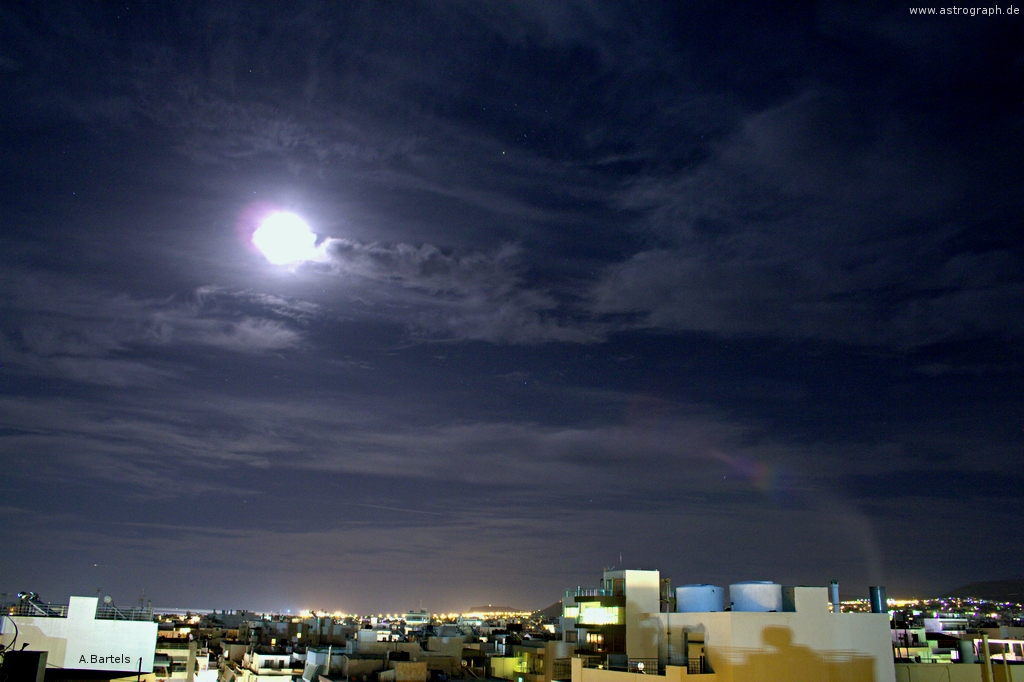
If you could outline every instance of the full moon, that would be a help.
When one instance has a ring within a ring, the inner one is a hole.
[[[287,212],[274,212],[265,218],[252,235],[252,242],[271,263],[278,265],[288,265],[316,259],[318,255],[316,244],[317,235],[313,233],[307,223],[297,215]]]

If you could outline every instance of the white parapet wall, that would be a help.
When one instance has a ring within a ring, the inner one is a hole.
[[[48,667],[55,668],[104,671],[152,672],[157,636],[157,624],[152,622],[96,619],[98,598],[94,597],[71,597],[66,617],[4,616],[0,641],[5,647],[13,641],[17,632],[17,648],[27,643],[30,650],[47,652]]]

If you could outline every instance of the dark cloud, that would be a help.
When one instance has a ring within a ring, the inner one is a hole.
[[[1024,479],[1017,475],[999,470],[993,471],[967,471],[959,470],[945,471],[929,469],[925,470],[898,470],[879,475],[863,475],[851,477],[844,482],[849,490],[857,491],[859,497],[889,500],[911,498],[956,497],[962,499],[977,499],[991,501],[1017,500],[1024,492]]]
[[[709,162],[677,177],[641,179],[620,196],[625,207],[647,213],[646,229],[660,237],[664,246],[635,253],[623,262],[609,265],[592,293],[595,312],[627,316],[640,327],[836,340],[852,344],[910,346],[985,335],[1020,337],[1022,330],[1013,316],[998,313],[1021,305],[1020,250],[1008,248],[966,249],[963,241],[973,230],[970,217],[949,221],[949,208],[965,198],[970,189],[952,150],[939,150],[905,131],[906,124],[886,118],[847,98],[808,92],[778,107],[749,116]]]

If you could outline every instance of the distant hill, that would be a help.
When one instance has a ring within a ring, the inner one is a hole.
[[[546,617],[553,618],[561,616],[563,611],[561,599],[550,606],[540,610],[536,613],[539,613]]]
[[[942,596],[947,597],[972,597],[995,601],[1024,603],[1024,579],[1005,579],[1003,580],[974,582],[956,589]]]
[[[473,606],[467,613],[515,613],[520,612],[523,610],[514,607],[501,605],[488,605],[484,606]]]

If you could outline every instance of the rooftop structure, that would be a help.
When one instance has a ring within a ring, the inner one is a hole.
[[[564,639],[578,644],[572,663],[571,682],[635,682],[635,674],[674,676],[713,674],[716,682],[740,682],[746,680],[791,680],[860,679],[876,682],[895,682],[888,613],[842,613],[831,609],[827,587],[784,586],[760,580],[730,585],[728,603],[722,597],[723,588],[711,585],[690,585],[676,595],[674,612],[667,607],[663,582],[658,571],[631,571],[605,571],[599,588],[579,588],[565,601]]]
[[[101,671],[152,672],[157,634],[157,625],[148,609],[118,609],[110,602],[100,605],[97,597],[71,597],[67,605],[45,604],[29,593],[17,602],[5,608],[0,638],[0,645],[5,647],[29,644],[32,650],[47,652],[47,665],[67,669]]]

